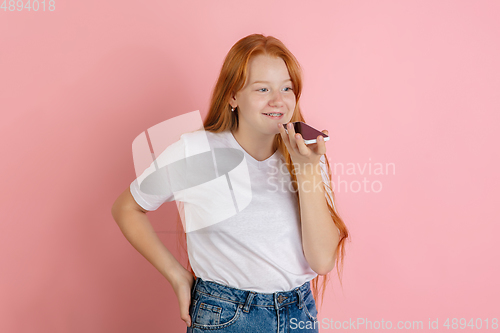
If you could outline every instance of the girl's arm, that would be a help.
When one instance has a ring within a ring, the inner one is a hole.
[[[277,125],[282,139],[290,155],[294,165],[297,182],[299,197],[302,238],[303,251],[306,259],[313,270],[320,275],[325,275],[332,270],[335,264],[336,251],[340,238],[339,232],[330,214],[325,196],[321,171],[321,156],[326,153],[325,141],[320,134],[317,138],[317,143],[306,146],[301,135],[295,133],[294,128],[291,123],[287,123],[287,133],[281,123]],[[328,135],[328,130],[322,132]]]
[[[146,215],[147,211],[142,208],[135,200],[130,192],[130,188],[127,188],[118,198],[113,205],[112,210],[112,215],[124,235],[134,248],[150,262],[170,283],[177,296],[179,305],[181,319],[186,322],[189,327],[191,324],[191,319],[189,313],[189,308],[191,300],[191,291],[194,281],[193,275],[182,266],[159,239],[150,222]]]
[[[331,271],[335,264],[336,251],[340,238],[338,229],[335,225],[329,211],[324,191],[320,163],[312,165],[315,167],[308,166],[296,174],[299,191],[299,195],[302,235],[302,241],[304,254],[311,268],[319,275],[324,275]]]
[[[177,274],[186,269],[181,265],[160,240],[146,215],[147,211],[137,204],[131,193],[129,187],[120,195],[113,205],[112,210],[112,215],[125,237],[139,253],[145,257],[172,285]]]

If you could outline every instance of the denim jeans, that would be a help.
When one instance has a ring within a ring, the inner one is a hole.
[[[187,333],[211,332],[216,333],[244,333],[248,332],[261,333],[318,332],[319,324],[316,305],[310,287],[309,281],[301,286],[289,291],[270,293],[262,293],[234,288],[214,282],[201,279],[197,277],[193,286],[189,312],[192,323],[187,329]]]

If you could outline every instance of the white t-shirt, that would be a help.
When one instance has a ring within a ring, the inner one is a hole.
[[[285,165],[283,156],[277,151],[265,161],[257,161],[241,147],[230,131],[216,133],[201,131],[183,134],[180,140],[168,147],[155,161],[164,160],[156,165],[176,164],[176,168],[169,168],[168,176],[154,179],[155,184],[162,182],[162,190],[151,191],[146,185],[153,181],[144,181],[145,172],[130,184],[130,190],[137,203],[146,210],[153,211],[167,201],[184,202],[185,223],[188,255],[192,269],[197,277],[236,288],[264,293],[292,290],[317,276],[306,260],[302,248],[300,219],[297,199],[291,184],[291,178]],[[189,168],[205,164],[198,157],[206,156],[207,148],[212,153],[217,164],[214,168],[206,167],[206,174],[200,175]],[[189,178],[190,185],[176,183],[179,178]],[[179,174],[181,170],[191,170],[189,177]],[[199,179],[192,180],[194,172]],[[208,140],[209,147],[202,142]],[[250,194],[244,189],[252,189]],[[231,157],[225,160],[224,154]]]

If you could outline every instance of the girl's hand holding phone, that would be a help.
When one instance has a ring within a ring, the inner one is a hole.
[[[287,131],[285,131],[284,124],[278,123],[278,125],[281,136],[294,164],[297,163],[304,167],[308,164],[318,164],[320,160],[320,157],[326,153],[326,148],[325,141],[329,139],[329,137],[325,138],[321,135],[316,136],[316,143],[309,144],[307,145],[301,134],[295,132],[293,124],[291,123],[286,124]],[[328,131],[323,129],[322,133],[328,136]],[[304,171],[305,169],[299,169]]]

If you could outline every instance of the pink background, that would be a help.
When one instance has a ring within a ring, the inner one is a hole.
[[[129,244],[110,215],[111,204],[135,177],[131,147],[133,139],[146,129],[169,118],[198,109],[205,116],[209,98],[225,54],[237,40],[253,32],[276,36],[295,54],[304,69],[305,85],[301,104],[308,123],[329,130],[332,140],[327,143],[330,163],[358,163],[365,173],[336,174],[351,187],[337,191],[337,205],[353,237],[347,248],[343,290],[334,275],[319,320],[356,321],[359,317],[373,321],[423,321],[425,331],[429,320],[439,319],[440,329],[446,318],[484,319],[500,318],[499,204],[499,181],[500,65],[499,1],[244,1],[88,1],[56,2],[56,11],[0,11],[0,86],[2,175],[0,241],[0,332],[185,332],[174,292],[164,277]],[[177,253],[173,223],[177,213],[173,202],[148,215],[166,247]],[[394,163],[395,172],[374,175],[375,163]],[[369,192],[357,187],[367,180]]]

